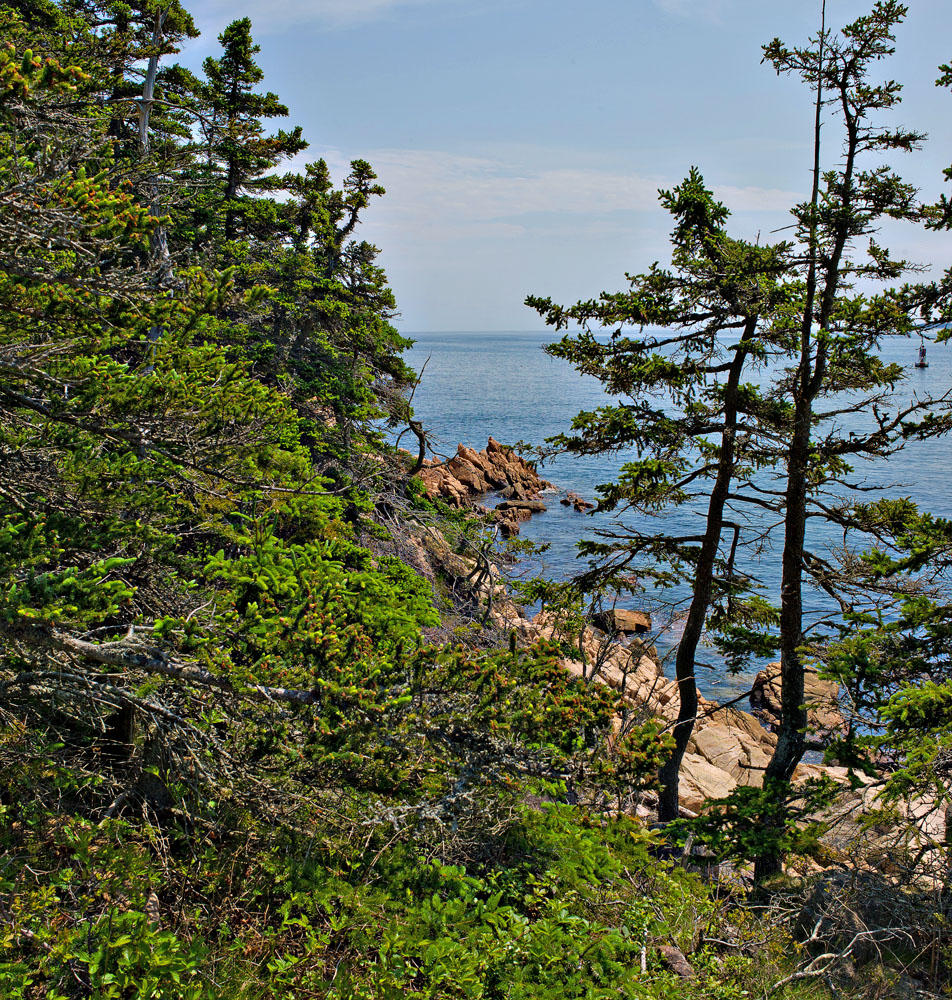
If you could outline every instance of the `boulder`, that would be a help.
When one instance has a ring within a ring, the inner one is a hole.
[[[468,489],[454,477],[444,475],[441,480],[439,486],[439,495],[445,499],[451,506],[462,507],[470,497]]]
[[[744,748],[740,738],[729,730],[726,726],[710,725],[696,728],[687,747],[690,751],[703,757],[711,764],[721,770],[730,772],[733,764],[745,756]]]
[[[457,449],[457,456],[461,459],[467,461],[485,473],[485,453],[481,453],[459,442]]]
[[[501,519],[497,522],[501,534],[503,538],[509,538],[513,536],[518,535],[520,531],[520,527],[518,522],[514,520]]]
[[[490,486],[480,468],[463,458],[457,456],[445,467],[448,474],[460,483],[474,496],[487,492]]]
[[[661,945],[658,950],[665,966],[673,973],[683,979],[695,979],[695,971],[679,948],[671,945]]]
[[[651,628],[651,616],[644,612],[616,608],[601,612],[595,616],[594,622],[597,627],[610,634],[642,634],[648,632]]]
[[[524,510],[530,513],[536,513],[545,512],[547,509],[546,503],[536,500],[513,499],[504,501],[496,505],[496,510],[501,511],[507,511]]]
[[[532,510],[518,506],[517,507],[497,508],[492,514],[493,520],[498,522],[507,521],[517,522],[528,521],[532,515]]]
[[[512,450],[504,446],[490,436],[485,451],[487,465],[505,478],[507,470],[513,457]]]
[[[835,682],[819,678],[815,669],[808,669],[805,676],[805,701],[807,706],[810,732],[816,736],[822,737],[846,731],[846,723],[839,706],[839,688]],[[779,723],[781,708],[780,663],[773,663],[755,676],[750,696],[750,705],[755,714],[768,726],[775,729]]]
[[[709,763],[704,757],[689,751],[685,753],[682,763],[679,788],[681,805],[695,812],[700,812],[706,800],[724,798],[737,787],[738,782],[727,772]]]
[[[493,454],[488,456],[487,462],[485,468],[485,474],[487,481],[491,483],[495,489],[501,489],[510,488],[514,485],[509,474],[508,464],[504,459]]]
[[[543,489],[550,488],[551,484],[540,478],[532,465],[491,438],[486,450],[479,452],[460,443],[454,456],[448,462],[440,463],[426,459],[419,475],[428,496],[442,498],[454,507],[469,506],[475,499],[491,490],[502,489],[508,501],[528,503]],[[547,509],[543,506],[530,509],[535,513]]]
[[[718,712],[714,718],[719,720],[733,730],[737,731],[741,739],[746,743],[763,747],[771,751],[776,745],[778,736],[763,727],[756,717],[735,707],[727,707]]]
[[[507,486],[500,491],[500,495],[506,500],[524,500],[528,499],[525,488],[520,484],[513,486]]]

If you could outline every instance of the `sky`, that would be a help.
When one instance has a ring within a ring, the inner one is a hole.
[[[540,330],[542,321],[522,303],[528,293],[567,303],[625,287],[625,275],[668,260],[669,216],[658,206],[657,191],[677,184],[694,164],[733,214],[729,228],[734,236],[779,240],[793,204],[808,197],[812,159],[812,97],[803,84],[761,63],[761,45],[778,36],[789,44],[802,44],[818,29],[820,0],[428,0],[195,0],[187,5],[203,35],[185,46],[179,60],[194,68],[220,50],[216,36],[232,18],[251,17],[266,89],[276,92],[291,111],[287,124],[302,125],[310,146],[299,162],[326,158],[339,184],[352,158],[368,159],[388,192],[366,211],[360,235],[377,245],[397,298],[401,331]],[[938,64],[952,61],[952,12],[948,0],[909,0],[909,15],[897,32],[897,55],[880,65],[880,76],[904,83],[904,102],[894,120],[930,135],[924,150],[900,158],[895,165],[931,199],[943,189],[942,170],[952,162],[952,92],[934,87]],[[895,251],[935,270],[952,266],[952,236],[896,226],[882,236]],[[839,28],[869,10],[865,2],[828,0],[828,23]],[[826,129],[825,163],[835,164],[840,142],[832,122]]]

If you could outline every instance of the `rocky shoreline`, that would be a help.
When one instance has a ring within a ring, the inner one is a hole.
[[[539,476],[535,467],[490,436],[487,447],[479,452],[460,443],[454,456],[446,462],[427,461],[418,474],[429,497],[438,498],[455,508],[471,508],[498,524],[504,538],[519,533],[519,523],[547,509],[540,496],[557,488]],[[702,698],[699,717],[681,772],[681,803],[686,815],[698,812],[705,799],[723,797],[740,784],[759,784],[777,739],[754,715],[732,707],[723,709]],[[580,642],[582,659],[564,658],[563,666],[578,677],[591,675],[621,691],[632,707],[673,723],[677,714],[677,685],[665,676],[656,652],[636,638],[624,642],[612,641],[609,636],[648,632],[651,622],[643,613],[616,609],[586,628]],[[516,632],[523,643],[558,637],[559,623],[544,613],[528,620],[498,584],[499,573],[493,573],[494,602],[491,619],[497,627]],[[584,511],[589,505],[575,493],[564,494],[560,502]],[[491,491],[505,498],[491,510],[479,502]],[[765,712],[773,702],[764,697]]]
[[[774,730],[779,713],[779,664],[772,664],[755,678],[750,696],[751,712],[700,697],[697,721],[680,771],[680,806],[683,816],[696,816],[708,801],[723,798],[740,786],[760,787],[777,741]],[[548,509],[541,496],[558,491],[529,462],[490,436],[486,449],[478,451],[461,444],[448,462],[426,461],[418,474],[428,495],[456,508],[470,508],[498,525],[503,538],[518,534],[520,523]],[[617,689],[634,712],[673,724],[678,714],[677,683],[666,677],[656,650],[637,635],[650,631],[650,618],[641,612],[614,610],[573,638],[580,650],[578,658],[563,657],[562,666],[577,677],[592,677]],[[544,611],[529,619],[510,598],[497,570],[484,575],[474,573],[475,561],[455,554],[440,568],[473,590],[473,598],[489,603],[489,622],[527,644],[543,639],[564,639],[558,621]],[[795,773],[795,781],[830,777],[843,789],[831,813],[833,833],[827,836],[831,847],[844,851],[863,833],[859,817],[872,805],[878,786],[876,779],[852,779],[846,767],[801,762]],[[845,728],[835,685],[808,674],[806,688],[811,740],[822,742]],[[936,818],[926,808],[920,828],[924,840],[937,837]],[[559,501],[582,512],[592,506],[575,494],[567,493]],[[432,558],[446,547],[435,538],[420,540]],[[503,498],[492,510],[479,502],[491,491]],[[642,807],[648,819],[651,809]]]
[[[688,818],[699,814],[710,801],[723,798],[741,786],[760,787],[777,742],[777,735],[762,724],[761,717],[770,725],[770,714],[760,717],[730,704],[722,705],[699,696],[698,716],[679,774],[680,814]],[[945,827],[944,815],[930,798],[921,798],[899,808],[895,822],[871,829],[863,818],[876,808],[880,779],[852,772],[842,766],[802,762],[794,773],[794,784],[817,778],[833,779],[839,790],[832,805],[821,815],[810,817],[827,825],[821,840],[831,860],[851,855],[862,842],[864,852],[887,854],[898,847],[922,849],[941,842]],[[580,658],[562,658],[562,666],[577,677],[594,677],[618,690],[636,715],[653,716],[672,726],[678,716],[678,685],[665,676],[655,648],[633,634],[624,641],[595,627],[587,625],[579,641]],[[813,676],[806,685],[810,741],[821,742],[846,723],[831,697],[834,686]],[[543,612],[527,620],[516,606],[498,598],[494,619],[500,627],[514,628],[526,644],[541,639],[563,638],[558,622]],[[764,674],[768,696],[780,664],[772,664]],[[648,822],[656,818],[650,802],[636,809]],[[804,872],[823,870],[825,865],[805,860],[800,862]]]

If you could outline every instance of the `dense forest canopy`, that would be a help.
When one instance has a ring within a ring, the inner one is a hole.
[[[660,997],[831,996],[834,958],[855,959],[856,941],[873,942],[882,984],[911,967],[937,985],[949,974],[947,877],[896,886],[867,864],[892,918],[843,944],[846,889],[805,934],[793,901],[810,889],[783,879],[767,915],[748,907],[742,878],[713,884],[693,868],[684,843],[702,836],[740,866],[756,859],[759,893],[787,855],[824,859],[820,822],[802,822],[788,758],[759,799],[752,789],[686,826],[678,821],[676,773],[698,710],[681,664],[682,715],[672,735],[617,688],[565,667],[593,633],[582,618],[527,639],[501,617],[492,524],[429,495],[419,477],[428,436],[412,412],[414,385],[379,249],[360,237],[360,222],[386,192],[364,159],[336,179],[322,158],[288,172],[308,143],[279,96],[266,90],[250,19],[233,21],[198,75],[173,61],[196,24],[175,0],[115,3],[32,0],[0,5],[0,387],[0,989],[9,998],[390,997]],[[579,417],[569,448],[612,448],[633,436],[667,451],[628,470],[601,503],[684,501],[682,450],[692,435],[724,435],[702,475],[715,481],[706,539],[629,539],[621,556],[647,553],[696,570],[698,635],[720,603],[736,599],[745,640],[753,645],[779,619],[785,683],[782,747],[803,735],[802,658],[821,654],[872,721],[845,734],[839,753],[859,772],[888,759],[887,806],[928,793],[934,810],[947,802],[952,725],[945,590],[950,527],[906,505],[858,507],[848,515],[880,545],[843,586],[870,589],[836,644],[806,650],[787,590],[777,618],[745,597],[719,557],[724,495],[744,465],[781,465],[805,480],[804,505],[847,461],[834,438],[789,433],[819,426],[814,401],[850,383],[888,391],[899,375],[876,360],[878,339],[946,313],[947,282],[851,298],[838,282],[862,268],[893,281],[902,268],[872,243],[866,264],[845,264],[844,249],[885,214],[946,227],[948,205],[925,206],[890,172],[831,173],[796,212],[800,250],[737,241],[698,172],[663,197],[675,220],[673,268],[633,278],[631,292],[565,311],[539,299],[549,319],[678,327],[690,359],[674,369],[641,340],[566,339],[552,351],[632,392],[669,379],[695,423],[679,428],[645,406]],[[870,87],[864,67],[886,56],[901,6],[887,1],[820,51],[767,47],[775,67],[840,86],[849,144],[858,118],[895,100],[893,85]],[[760,397],[741,382],[744,364],[772,351],[800,359],[785,388],[793,402]],[[946,429],[942,410],[925,407],[886,421],[860,447],[888,448]],[[861,128],[863,150],[916,146],[919,137]],[[663,830],[651,830],[635,813],[655,794],[661,770]],[[715,356],[710,339],[725,328],[744,332],[732,360]],[[421,446],[418,459],[388,443],[395,428],[409,428]],[[598,655],[631,657],[631,648],[601,633]],[[835,951],[796,951],[796,935]],[[906,585],[928,565],[932,589]],[[949,845],[925,844],[931,868]]]

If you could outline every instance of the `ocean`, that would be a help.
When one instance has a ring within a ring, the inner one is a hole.
[[[568,429],[575,413],[610,402],[596,379],[579,375],[569,364],[546,356],[541,347],[556,338],[545,332],[500,332],[404,333],[415,341],[406,359],[423,376],[413,400],[414,411],[430,431],[437,450],[450,457],[459,442],[481,450],[491,435],[504,444],[541,444],[546,438]],[[952,517],[952,436],[914,444],[887,460],[857,463],[854,478],[866,485],[888,487],[883,495],[912,497],[922,508],[942,517]],[[541,571],[554,578],[567,578],[585,566],[577,557],[576,543],[601,525],[607,526],[610,515],[578,513],[552,498],[548,510],[522,525],[521,537],[550,545],[543,557],[516,568],[518,573]],[[555,456],[539,468],[542,475],[560,488],[594,501],[598,484],[612,481],[625,455]],[[918,344],[904,339],[890,344],[883,357],[909,366],[909,378],[896,397],[910,397],[913,393],[939,395],[952,388],[952,347],[930,344],[928,369],[913,369]],[[723,661],[712,648],[699,649],[698,684],[704,696],[722,701],[746,690],[752,675],[768,661],[751,661],[743,674],[730,676]],[[689,595],[686,588],[665,594],[658,607],[652,607],[659,595],[651,593],[622,602],[627,606],[651,609],[659,632],[657,645],[663,658],[669,655],[677,636],[677,618],[671,616],[671,601],[684,603]],[[755,556],[745,554],[743,568],[759,576],[766,586],[765,597],[777,596],[781,539],[778,533],[774,546]],[[696,532],[702,523],[698,505],[665,516],[663,530]],[[804,594],[807,613],[820,616],[833,610],[824,593]],[[820,551],[838,543],[835,530],[813,530],[808,543]]]

